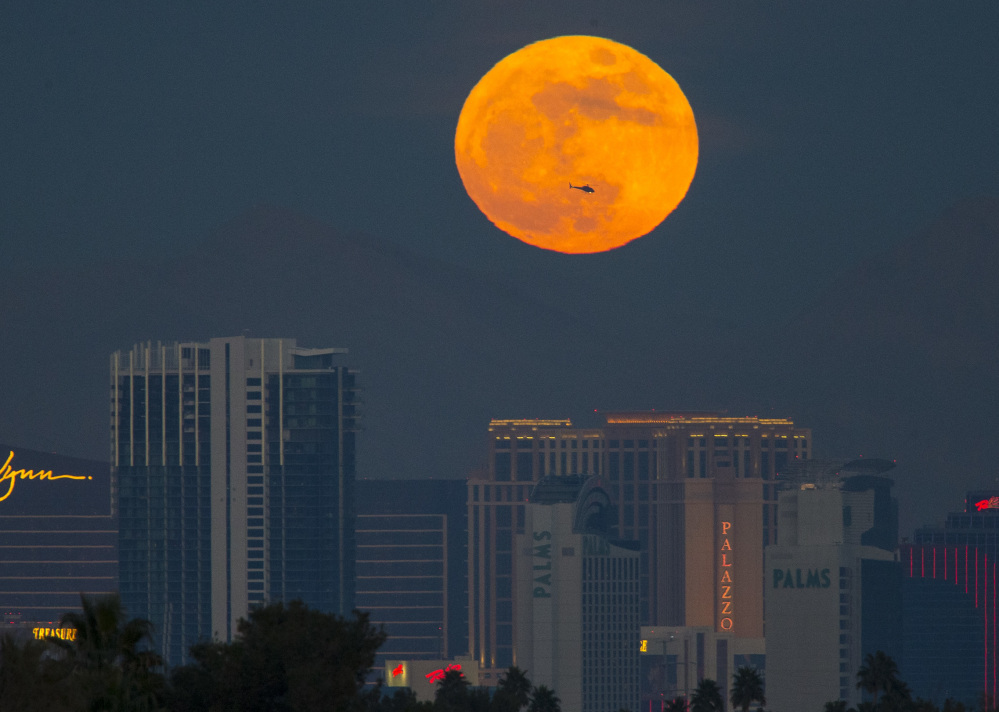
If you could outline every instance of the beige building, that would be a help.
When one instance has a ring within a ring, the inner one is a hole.
[[[555,476],[543,479],[533,490],[526,512],[525,533],[517,537],[515,553],[517,584],[515,595],[517,621],[516,640],[518,666],[528,671],[532,684],[549,686],[560,697],[562,709],[589,712],[637,708],[638,698],[639,627],[638,542],[620,542],[607,537],[609,500],[599,477]]]
[[[781,542],[766,549],[766,681],[767,708],[776,712],[822,709],[827,701],[844,700],[854,708],[862,699],[856,684],[856,674],[867,654],[882,650],[898,659],[901,632],[900,571],[897,560],[897,509],[890,495],[891,480],[854,471],[854,475],[798,479],[780,493]],[[870,470],[885,462],[873,460],[852,465]],[[842,471],[847,475],[850,463]]]
[[[526,500],[532,484],[544,476],[599,475],[603,480],[615,514],[612,532],[617,538],[639,541],[640,619],[643,625],[708,628],[741,639],[763,639],[763,549],[778,536],[776,474],[795,461],[810,457],[811,431],[783,418],[731,417],[721,413],[653,412],[607,412],[600,427],[577,428],[568,420],[494,420],[490,423],[488,467],[468,480],[469,564],[469,643],[472,656],[481,662],[483,684],[496,684],[497,677],[511,664],[520,665],[513,636],[515,621],[512,599],[516,576],[509,562],[513,538],[524,533]]]

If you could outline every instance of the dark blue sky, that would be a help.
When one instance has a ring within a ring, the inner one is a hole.
[[[6,274],[75,269],[125,256],[159,260],[194,251],[218,229],[260,203],[279,205],[346,231],[362,231],[456,266],[490,275],[551,305],[580,294],[652,322],[668,301],[684,301],[723,328],[768,327],[793,318],[854,266],[912,237],[961,199],[999,194],[999,144],[995,137],[999,84],[995,53],[999,6],[992,2],[707,3],[703,2],[459,2],[317,3],[4,3],[0,9],[0,241]],[[630,45],[653,59],[678,81],[693,107],[700,134],[701,161],[686,200],[654,233],[610,254],[568,257],[524,246],[492,226],[465,194],[453,161],[453,133],[464,97],[493,63],[530,42],[564,34],[595,34]],[[137,326],[134,339],[151,336]]]
[[[0,232],[8,258],[33,262],[96,260],[123,253],[168,253],[197,243],[211,230],[261,200],[288,206],[342,227],[365,230],[462,264],[515,273],[534,256],[491,227],[464,194],[453,163],[452,136],[458,113],[470,86],[499,59],[529,42],[567,33],[599,34],[636,47],[673,75],[689,97],[700,127],[702,160],[682,209],[651,236],[628,249],[642,258],[622,261],[621,268],[664,261],[671,241],[684,259],[708,252],[720,281],[751,291],[778,279],[796,295],[867,253],[890,244],[964,196],[997,192],[997,144],[993,135],[999,92],[993,49],[999,10],[991,3],[761,3],[585,2],[228,4],[24,3],[0,11],[3,142],[0,146]]]

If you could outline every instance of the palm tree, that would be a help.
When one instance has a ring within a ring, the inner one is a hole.
[[[532,696],[529,708],[529,712],[561,712],[560,701],[553,690],[543,685],[533,688]]]
[[[9,709],[21,712],[50,712],[74,709],[76,697],[70,683],[64,661],[51,656],[52,646],[48,642],[32,639],[17,641],[11,633],[4,633],[0,638],[0,709]]]
[[[73,675],[81,685],[83,695],[91,710],[156,710],[163,687],[163,676],[153,670],[161,665],[160,657],[146,647],[151,643],[152,624],[144,619],[127,619],[119,595],[112,595],[93,597],[81,595],[81,612],[71,612],[62,616],[60,626],[73,628],[77,631],[74,640],[51,639],[53,643],[67,651],[67,660]]]
[[[724,709],[724,703],[719,686],[715,681],[709,678],[703,678],[692,695],[691,704],[691,712],[722,712]]]
[[[751,705],[754,701],[758,702],[762,705],[766,705],[762,679],[757,669],[742,665],[733,676],[733,683],[731,697],[733,707],[741,708],[742,712],[748,712]]]
[[[494,697],[494,702],[500,712],[519,712],[530,703],[531,683],[524,671],[515,666],[511,666],[499,682],[497,691]]]
[[[873,705],[877,707],[879,693],[889,690],[892,686],[898,682],[898,669],[894,660],[883,651],[879,650],[874,653],[867,655],[863,664],[857,673],[857,688],[873,695]]]
[[[459,670],[450,670],[445,673],[443,678],[439,680],[435,698],[434,707],[437,712],[465,712],[469,706],[469,682]]]
[[[910,709],[912,705],[912,698],[910,689],[905,682],[894,677],[891,681],[882,698],[880,707],[890,712],[906,710]]]

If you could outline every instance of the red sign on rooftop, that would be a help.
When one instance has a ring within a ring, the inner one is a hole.
[[[977,511],[982,511],[986,509],[999,509],[999,496],[992,496],[986,499],[983,499],[974,503]]]

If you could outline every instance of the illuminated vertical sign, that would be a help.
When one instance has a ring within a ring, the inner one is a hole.
[[[718,625],[721,631],[732,631],[734,624],[734,599],[733,594],[734,584],[732,572],[733,554],[733,549],[731,545],[731,535],[732,523],[728,521],[721,521],[720,574],[719,620]]]

